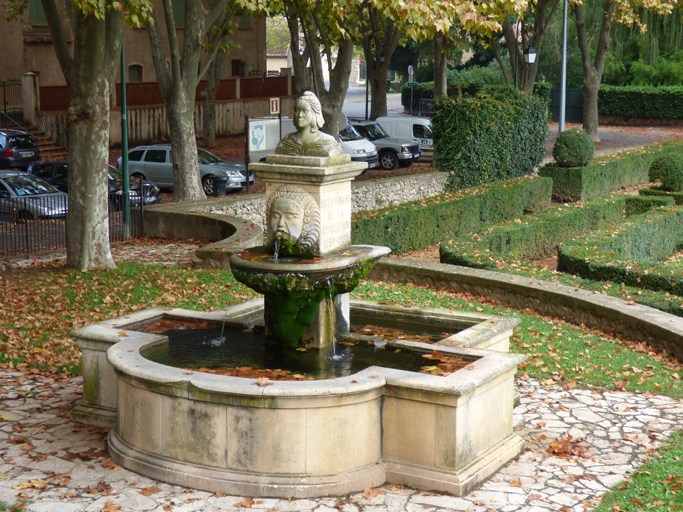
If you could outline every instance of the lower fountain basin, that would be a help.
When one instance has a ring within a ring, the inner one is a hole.
[[[251,496],[310,497],[345,494],[391,481],[459,495],[468,491],[524,449],[523,441],[512,432],[513,382],[516,369],[525,356],[484,350],[409,342],[393,342],[410,350],[430,352],[435,348],[445,354],[475,360],[467,367],[444,377],[373,366],[349,376],[320,381],[275,381],[261,387],[256,379],[221,376],[166,366],[146,360],[140,352],[167,340],[165,336],[127,330],[163,316],[214,322],[226,317],[236,321],[252,317],[261,310],[262,301],[251,301],[225,311],[206,313],[182,310],[150,310],[83,328],[75,333],[84,352],[84,399],[110,396],[104,400],[113,403],[117,423],[108,440],[110,455],[124,467],[162,481],[212,491]],[[476,334],[494,325],[494,336],[511,331],[515,319],[456,313],[466,328],[460,335],[483,324]],[[96,345],[107,346],[106,366],[93,349]]]
[[[365,245],[356,245],[315,258],[287,257],[275,258],[262,247],[235,253],[230,257],[231,270],[236,279],[265,297],[265,312],[266,332],[276,337],[288,346],[295,347],[301,344],[309,348],[323,348],[332,344],[336,333],[348,331],[348,313],[339,297],[352,291],[369,272],[379,258],[390,253],[390,248]]]

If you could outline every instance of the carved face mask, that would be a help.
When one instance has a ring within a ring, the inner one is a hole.
[[[278,197],[272,202],[270,217],[270,226],[272,231],[275,235],[279,232],[288,234],[292,242],[297,241],[303,229],[304,215],[304,209],[302,205],[292,198],[282,197]]]

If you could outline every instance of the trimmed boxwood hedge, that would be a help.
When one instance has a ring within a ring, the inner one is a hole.
[[[546,210],[539,213],[528,215],[489,229],[482,233],[471,233],[443,242],[440,247],[440,262],[492,270],[499,268],[498,261],[510,257],[518,259],[531,259],[544,256],[553,251],[564,240],[619,222],[623,219],[627,198],[623,196],[616,196],[585,201]]]
[[[493,91],[470,97],[461,96],[456,98],[439,99],[432,106],[432,125],[434,136],[434,149],[436,169],[448,173],[448,186],[452,191],[530,174],[541,161],[546,152],[545,144],[547,139],[548,105],[544,99],[534,96],[526,96],[511,88],[500,87]]]
[[[397,254],[427,247],[441,241],[446,237],[481,229],[485,226],[522,216],[524,212],[539,211],[549,206],[552,186],[552,181],[546,178],[519,178],[508,181],[441,195],[427,200],[402,204],[395,207],[362,213],[354,215],[352,223],[352,243],[388,246]]]
[[[593,280],[623,283],[630,286],[662,292],[681,293],[683,289],[683,275],[680,271],[672,272],[665,263],[657,263],[671,256],[683,243],[683,207],[661,207],[648,213],[631,217],[625,222],[605,230],[572,240],[568,240],[558,247],[558,270]]]
[[[631,118],[650,118],[679,119],[683,118],[683,87],[678,86],[666,87],[649,87],[635,86],[621,87],[601,85],[598,95],[598,110],[600,115],[619,115]]]
[[[639,195],[644,196],[670,197],[674,204],[679,205],[683,205],[683,192],[669,192],[656,187],[652,188],[646,189],[641,189],[638,191]]]
[[[618,189],[649,182],[648,173],[651,163],[657,156],[670,152],[683,154],[683,141],[670,141],[662,143],[657,143],[625,153],[596,159],[588,166],[575,168],[563,168],[549,164],[540,168],[538,175],[553,178],[553,199],[563,202],[583,200],[607,194]]]

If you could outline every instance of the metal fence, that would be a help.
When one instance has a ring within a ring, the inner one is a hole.
[[[23,121],[22,93],[21,82],[18,80],[10,80],[8,81],[0,81],[0,111],[13,120],[19,122]]]
[[[8,199],[0,198],[0,257],[29,257],[52,251],[65,250],[68,228],[66,219],[67,197],[59,196],[29,197]],[[144,209],[143,205],[130,205],[130,224],[125,226],[120,194],[109,194],[109,242],[121,241],[142,236]]]
[[[565,118],[566,122],[575,123],[583,123],[583,94],[582,89],[577,87],[578,88],[566,88],[566,103]],[[549,106],[553,121],[558,121],[559,119],[561,90],[558,88],[553,88],[551,92],[551,97]]]

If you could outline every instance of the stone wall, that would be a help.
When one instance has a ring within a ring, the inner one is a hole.
[[[412,201],[428,198],[443,193],[447,177],[446,173],[429,173],[409,176],[403,176],[376,181],[365,181],[352,183],[352,208],[354,213],[379,209]],[[265,196],[260,194],[248,196],[239,196],[221,201],[213,201],[193,203],[192,211],[204,213],[213,213],[237,217],[251,221],[265,229]]]

